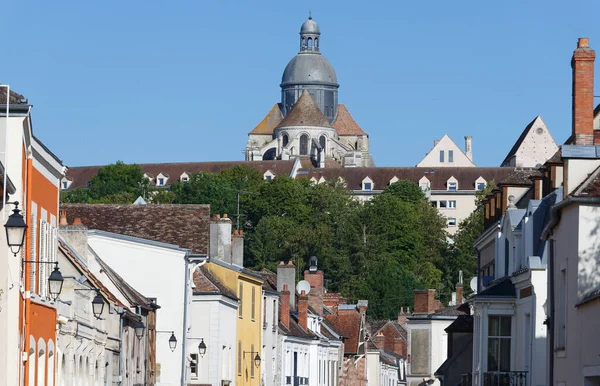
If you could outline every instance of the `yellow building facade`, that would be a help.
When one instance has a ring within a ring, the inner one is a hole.
[[[263,278],[259,275],[246,269],[217,260],[213,260],[204,266],[227,288],[237,294],[239,305],[237,317],[236,372],[236,386],[260,386],[262,359],[259,364],[256,357],[260,355],[262,344],[262,333],[263,315],[262,292]]]

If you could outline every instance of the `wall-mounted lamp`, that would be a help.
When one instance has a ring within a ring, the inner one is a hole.
[[[53,264],[55,265],[54,269],[48,278],[48,287],[49,293],[52,299],[56,300],[60,294],[62,290],[64,280],[60,271],[58,267],[58,262],[47,262],[32,260],[22,260],[22,266],[26,263],[49,264]]]
[[[140,320],[134,324],[134,328],[136,337],[140,340],[142,339],[144,335],[145,327],[144,323]]]
[[[258,352],[251,351],[249,352],[244,351],[244,356],[245,358],[246,354],[250,354],[252,356],[253,354],[257,354],[254,357],[254,363],[257,368],[260,367],[261,361],[261,357],[260,357]]]
[[[75,291],[96,291],[96,295],[92,301],[92,309],[94,316],[98,319],[100,319],[100,315],[102,314],[104,307],[104,300],[101,294],[100,295],[100,290],[96,288],[89,288],[84,289],[75,289]]]
[[[22,215],[20,214],[21,210],[18,208],[19,202],[15,201],[16,202],[7,202],[7,204],[11,204],[15,205],[15,208],[5,224],[6,237],[8,245],[15,257],[20,251],[24,243],[27,225]]]
[[[188,338],[190,339],[201,340],[201,341],[198,346],[198,351],[201,357],[204,357],[205,354],[207,349],[207,345],[204,343],[204,339],[202,338]]]
[[[156,333],[171,333],[171,335],[168,342],[169,342],[169,347],[173,353],[175,351],[177,344],[177,340],[174,334],[174,331],[158,331],[157,329]]]

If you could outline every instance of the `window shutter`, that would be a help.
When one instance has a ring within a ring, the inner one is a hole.
[[[30,255],[29,260],[31,260],[30,267],[30,273],[29,271],[30,279],[30,286],[29,291],[35,294],[36,290],[36,266],[35,261],[37,261],[36,256],[36,236],[37,220],[35,215],[32,211],[30,225],[31,223],[30,232]]]
[[[38,269],[38,292],[41,297],[45,297],[45,274],[46,264],[41,264],[47,260],[47,231],[46,222],[42,219],[40,219],[39,226],[39,261],[40,263]]]

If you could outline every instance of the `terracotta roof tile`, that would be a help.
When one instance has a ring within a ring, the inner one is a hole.
[[[540,176],[541,172],[536,169],[514,169],[500,181],[499,180],[497,185],[513,185],[528,186],[532,185],[531,178],[535,176]]]
[[[207,294],[212,293],[217,294],[221,294],[232,299],[236,301],[239,300],[235,293],[228,288],[216,277],[208,270],[206,266],[202,266],[194,271],[193,276],[193,280],[195,287],[194,294]]]
[[[431,190],[447,190],[446,182],[450,177],[454,177],[458,180],[459,186],[459,190],[475,190],[475,181],[481,176],[488,182],[493,180],[497,182],[503,180],[515,169],[507,167],[441,167],[437,168],[413,167],[376,167],[374,168],[347,168],[325,169],[309,169],[306,174],[299,175],[299,178],[303,177],[310,178],[315,177],[318,181],[322,176],[327,180],[342,178],[345,181],[347,189],[354,190],[362,190],[362,180],[368,176],[374,181],[374,190],[382,190],[386,188],[393,177],[396,177],[400,180],[408,180],[417,184],[422,177],[426,177],[431,183]]]
[[[335,128],[339,136],[348,135],[366,135],[362,128],[358,125],[344,104],[338,104],[338,111],[336,119],[333,123],[333,127]]]
[[[305,90],[289,112],[277,126],[278,127],[308,126],[323,127],[332,127],[327,119],[321,111],[308,92]]]
[[[157,205],[153,204],[145,205],[83,204],[61,204],[60,209],[66,211],[69,224],[76,217],[81,218],[83,224],[90,229],[94,229],[180,246],[178,247],[189,249],[191,253],[200,254],[208,254],[209,223],[210,219],[209,210],[209,205]]]
[[[196,162],[139,164],[145,174],[152,177],[162,173],[171,176],[167,182],[167,186],[178,179],[184,172],[189,175],[195,173],[205,172],[206,173],[218,173],[224,170],[232,168],[236,166],[246,166],[255,168],[264,174],[268,169],[276,175],[290,175],[294,165],[295,160],[280,161],[282,160],[274,160],[272,161],[234,161],[212,162]],[[78,166],[76,167],[70,167],[67,172],[66,178],[73,181],[69,189],[83,188],[87,187],[87,182],[91,180],[103,166]]]
[[[338,314],[330,315],[324,315],[327,322],[343,335],[346,339],[344,342],[344,349],[346,354],[357,354],[360,330],[361,317],[360,313],[353,311],[339,311]]]
[[[572,195],[578,197],[600,197],[600,167],[598,167],[584,179],[584,181],[573,191]]]
[[[24,104],[20,101],[27,99],[24,96],[11,90],[10,93],[10,104]],[[6,89],[7,88],[4,87],[0,88],[0,104],[6,104],[7,100],[7,96]]]
[[[276,126],[282,121],[283,117],[278,103],[276,103],[262,120],[249,134],[259,134],[268,135],[272,134]]]

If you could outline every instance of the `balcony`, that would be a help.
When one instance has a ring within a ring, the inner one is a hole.
[[[483,373],[483,382],[482,386],[528,386],[528,371],[512,371],[510,372],[487,372]],[[478,385],[477,374],[463,374],[461,377],[461,386],[473,386]]]

